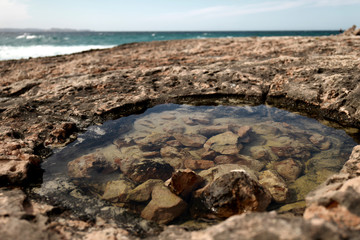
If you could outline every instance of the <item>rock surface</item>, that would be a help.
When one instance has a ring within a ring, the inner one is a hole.
[[[262,187],[257,181],[252,178],[243,170],[229,172],[217,178],[201,189],[197,190],[194,194],[193,206],[191,208],[192,215],[197,218],[201,217],[212,218],[226,218],[236,214],[240,214],[245,212],[260,211],[265,211],[271,200],[271,196],[269,192]]]
[[[107,120],[145,109],[158,103],[170,102],[174,103],[195,102],[212,103],[211,97],[221,99],[230,95],[245,102],[266,103],[292,110],[314,113],[320,117],[337,121],[346,126],[360,128],[360,88],[358,81],[360,74],[360,41],[358,37],[341,35],[326,37],[288,37],[185,40],[126,44],[115,48],[62,56],[12,61],[0,61],[0,175],[1,185],[22,185],[37,174],[33,169],[39,166],[42,157],[48,156],[53,147],[68,143],[76,137],[76,133],[95,123],[102,123]],[[358,212],[352,206],[359,203],[357,199],[357,183],[360,170],[359,164],[354,151],[352,158],[346,163],[340,175],[331,178],[320,189],[326,193],[323,198],[310,195],[307,201],[309,206],[305,215],[308,220],[279,219],[266,214],[235,216],[222,224],[201,232],[181,232],[178,238],[195,239],[218,239],[222,236],[228,238],[241,236],[245,239],[257,239],[268,236],[292,239],[334,239],[355,238],[350,232],[340,232],[339,227],[346,229],[357,229]],[[16,215],[8,217],[1,216],[1,236],[24,239],[22,235],[42,239],[56,239],[57,233],[63,234],[63,239],[84,235],[85,230],[80,228],[81,222],[71,229],[70,223],[54,222],[50,224],[58,233],[43,231],[45,222],[39,218],[37,223],[22,219]],[[212,120],[205,115],[188,120],[188,124],[209,124]],[[253,157],[257,159],[267,158],[270,151],[255,151]],[[157,149],[156,144],[172,140],[163,136],[151,139]],[[144,150],[153,151],[145,141]],[[224,133],[218,129],[213,135]],[[22,193],[14,191],[21,199]],[[0,195],[0,202],[7,197]],[[333,196],[337,203],[329,201]],[[326,221],[333,221],[339,225],[334,225]]]

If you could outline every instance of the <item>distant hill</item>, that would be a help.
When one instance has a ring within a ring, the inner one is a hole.
[[[0,32],[91,32],[91,30],[79,30],[75,29],[61,28],[41,29],[33,28],[0,28]]]

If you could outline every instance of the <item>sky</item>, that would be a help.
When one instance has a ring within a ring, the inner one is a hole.
[[[85,29],[99,31],[194,31],[261,30],[333,30],[346,29],[355,24],[360,25],[360,0],[220,0],[130,0],[63,0],[59,1],[45,0],[0,0],[0,28],[39,28],[43,29],[58,28]]]

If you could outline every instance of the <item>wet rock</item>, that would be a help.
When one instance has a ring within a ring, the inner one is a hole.
[[[172,126],[168,128],[165,128],[164,131],[172,135],[175,134],[183,134],[185,131],[185,127],[181,126],[175,126],[177,125],[173,126]]]
[[[255,159],[265,161],[276,161],[279,159],[269,148],[262,146],[252,146],[250,149],[250,155]]]
[[[207,169],[215,166],[215,163],[213,161],[209,160],[204,160],[190,159],[186,159],[184,162],[184,167],[187,168],[194,170],[205,169]]]
[[[258,211],[265,211],[271,200],[271,194],[265,189],[255,180],[251,177],[243,170],[238,170],[227,173],[217,178],[202,189],[197,190],[194,194],[193,203],[191,207],[191,212],[194,217],[217,218],[226,218],[236,214],[240,214],[245,212]]]
[[[183,145],[187,147],[189,147],[198,148],[203,146],[207,139],[206,137],[201,135],[195,134],[175,134],[174,136],[176,140],[177,140]]]
[[[199,134],[204,136],[209,137],[226,132],[227,130],[228,132],[228,126],[226,125],[215,125],[211,126],[208,126],[200,128],[198,131]]]
[[[310,142],[311,142],[317,147],[321,150],[328,150],[330,148],[331,144],[331,142],[329,141],[323,136],[319,134],[314,134],[309,138]]]
[[[265,166],[265,162],[260,161],[253,158],[249,156],[238,154],[236,155],[237,159],[236,163],[240,165],[246,166],[253,170],[258,172],[262,170]]]
[[[74,160],[69,162],[67,166],[68,168],[68,173],[70,177],[75,178],[90,178],[92,174],[100,172],[105,173],[113,172],[117,170],[118,166],[113,162],[108,161],[103,154],[99,152],[95,152],[87,155],[82,156]]]
[[[165,224],[170,222],[180,215],[186,210],[187,206],[186,202],[179,197],[173,193],[166,187],[157,185],[154,188],[151,195],[151,200],[147,206],[143,210],[140,216],[148,220],[154,221],[161,224]]]
[[[179,158],[184,156],[182,155],[184,154],[180,153],[179,149],[178,149],[174,147],[168,146],[164,146],[166,147],[161,148],[160,153],[163,158]]]
[[[129,192],[127,199],[127,200],[131,201],[140,202],[145,202],[149,200],[150,200],[152,191],[153,191],[153,188],[158,185],[164,185],[164,183],[162,180],[158,179],[150,179],[145,182],[139,185],[135,188]]]
[[[154,133],[142,139],[134,141],[139,145],[139,146],[141,150],[146,151],[156,151],[161,149],[170,138],[171,136],[167,134],[158,133]]]
[[[208,150],[206,151],[204,151],[201,155],[201,159],[208,160],[214,160],[215,156],[216,158],[217,153],[214,151],[210,150],[210,151]]]
[[[279,174],[279,175],[288,180],[296,180],[302,172],[302,168],[301,164],[297,161],[294,160],[290,158],[285,160],[277,162],[274,163],[274,168]]]
[[[238,157],[237,157],[234,155],[219,155],[215,157],[214,162],[217,164],[230,164],[235,162],[238,161]]]
[[[151,160],[142,160],[142,161],[132,165],[129,170],[127,174],[128,177],[134,181],[138,183],[141,183],[146,181],[150,179],[160,179],[164,181],[170,178],[174,170],[174,168],[169,164],[160,159],[153,159]]]
[[[170,140],[166,142],[167,145],[173,147],[177,147],[184,146],[177,140]]]
[[[207,140],[203,147],[206,149],[210,149],[221,154],[227,155],[231,155],[236,154],[242,149],[242,145],[238,143],[239,136],[229,131],[224,133],[216,135]]]
[[[225,174],[229,173],[232,171],[244,171],[248,174],[254,179],[257,180],[257,178],[253,171],[250,169],[248,167],[237,164],[221,164],[200,172],[199,171],[199,175],[205,179],[206,183],[209,183],[221,176]]]
[[[271,193],[272,198],[275,202],[282,203],[286,201],[288,197],[289,193],[289,191],[285,182],[276,172],[269,170],[267,170],[260,173],[259,178],[259,183]]]
[[[124,180],[115,180],[117,181],[112,181],[108,182],[105,188],[104,195],[103,193],[102,199],[107,200],[113,202],[125,202],[127,198],[129,193],[135,186],[134,184],[128,181]]]
[[[201,185],[204,181],[204,179],[198,175],[193,171],[189,169],[184,169],[186,170],[179,170],[174,173],[171,178],[169,185],[170,190],[174,193],[182,198],[182,199],[187,200],[191,193]]]
[[[135,145],[135,146],[126,147],[122,147],[120,150],[120,152],[119,157],[114,160],[114,161],[119,167],[122,172],[126,174],[128,172],[132,165],[137,163],[143,159],[144,157],[144,152],[139,148],[140,147]]]

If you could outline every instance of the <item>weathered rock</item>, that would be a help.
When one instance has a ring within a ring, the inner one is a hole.
[[[175,157],[179,158],[183,156],[184,155],[180,153],[179,149],[178,149],[174,147],[168,146],[164,146],[166,147],[161,148],[160,153],[163,158],[168,158],[166,157],[173,158],[177,158]]]
[[[149,200],[150,200],[152,191],[153,191],[153,188],[158,185],[164,185],[164,183],[162,180],[158,179],[150,179],[145,182],[139,185],[128,193],[128,195],[127,200],[131,201],[140,202],[145,202]]]
[[[169,185],[170,190],[180,197],[185,200],[187,200],[191,193],[199,187],[204,181],[204,179],[198,175],[193,171],[189,169],[184,169],[186,170],[179,170],[174,173],[171,178]]]
[[[203,147],[206,149],[210,149],[221,154],[227,155],[238,154],[242,147],[242,145],[238,143],[239,136],[229,131],[226,132],[221,134],[219,134],[214,136],[207,140]]]
[[[221,176],[225,174],[229,173],[232,171],[244,171],[248,174],[254,179],[256,180],[258,179],[252,170],[245,166],[244,166],[237,164],[221,164],[200,172],[199,171],[199,175],[205,179],[206,183],[209,183]]]
[[[128,177],[134,181],[138,183],[142,183],[150,179],[160,179],[164,181],[170,178],[174,170],[174,168],[169,164],[160,159],[153,159],[151,160],[144,160],[138,163],[132,165],[127,174]]]
[[[360,177],[356,177],[343,183],[330,184],[324,188],[315,191],[309,194],[306,199],[308,207],[306,209],[304,215],[304,219],[321,218],[330,222],[334,222],[341,228],[350,229],[360,231],[360,211],[358,207],[358,204],[360,200]]]
[[[226,218],[236,214],[252,211],[265,211],[265,210],[271,201],[271,194],[265,189],[255,180],[251,177],[243,170],[238,170],[220,176],[203,188],[196,191],[194,195],[193,203],[191,207],[191,212],[194,217],[219,218]]]
[[[148,220],[154,221],[161,224],[165,224],[170,222],[180,215],[186,210],[187,206],[186,202],[179,197],[173,193],[166,187],[157,185],[153,189],[151,196],[151,200],[147,206],[145,207],[141,213],[141,217],[142,217]]]
[[[319,134],[314,134],[309,138],[310,142],[311,142],[321,150],[326,150],[330,148],[331,144],[331,142],[329,141],[323,136]]]
[[[274,163],[274,167],[277,172],[281,176],[288,180],[295,180],[298,178],[302,171],[302,167],[300,163],[290,158],[285,160],[277,162]]]
[[[6,161],[0,161],[0,177],[1,181],[0,186],[2,185],[2,186],[10,184],[15,184],[23,182],[27,177],[28,167],[29,169],[30,164],[28,161],[8,160],[4,160]]]
[[[113,162],[108,161],[102,153],[98,152],[95,152],[90,154],[82,156],[68,163],[68,173],[70,177],[75,178],[90,178],[92,174],[99,172],[107,173],[116,171],[119,167]]]
[[[288,187],[287,186],[284,180],[275,172],[270,170],[266,170],[259,175],[259,183],[271,193],[272,198],[275,202],[282,203],[286,201],[288,197],[289,193]]]
[[[187,147],[189,147],[198,148],[203,146],[207,139],[206,137],[201,135],[195,134],[175,134],[174,136],[176,140],[177,140],[183,145]]]
[[[158,237],[159,240],[175,240],[179,239],[198,240],[209,240],[232,239],[257,240],[258,239],[286,239],[290,240],[307,239],[325,239],[338,240],[346,238],[353,239],[357,238],[356,233],[347,233],[333,224],[320,219],[313,219],[309,221],[305,221],[300,217],[289,218],[277,215],[273,212],[269,213],[250,213],[233,216],[219,224],[200,231],[185,231],[179,227],[173,226],[168,227]]]
[[[114,180],[116,181],[111,181],[107,183],[102,199],[107,200],[113,202],[126,202],[127,199],[130,192],[135,186],[134,184],[128,181],[124,180]]]
[[[358,145],[354,147],[348,161],[346,162],[341,170],[341,173],[348,174],[352,178],[359,176],[360,176],[360,145]]]
[[[201,159],[208,160],[214,160],[215,156],[216,158],[217,153],[215,151],[209,150],[211,151],[204,151],[201,155]]]

